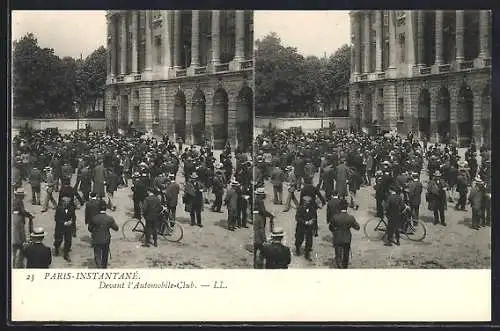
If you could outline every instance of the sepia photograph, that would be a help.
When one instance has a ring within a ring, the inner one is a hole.
[[[330,268],[489,269],[491,261],[491,66],[492,12],[487,10],[358,10],[350,11],[255,11],[255,104],[254,179],[257,187],[254,205],[259,207],[254,220],[254,267],[269,269],[294,268]]]
[[[228,268],[252,268],[252,198],[253,72],[253,10],[146,10],[56,11],[12,11],[12,158],[11,173],[12,223],[11,240],[13,268],[176,268],[183,269]]]

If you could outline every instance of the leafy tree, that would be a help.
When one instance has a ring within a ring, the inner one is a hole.
[[[345,95],[348,90],[350,71],[350,46],[344,45],[328,58],[319,58],[315,56],[304,57],[298,53],[296,48],[283,46],[279,37],[276,33],[271,33],[260,40],[256,41],[255,81],[256,87],[256,114],[285,114],[290,112],[301,114],[318,114],[320,104],[326,109],[337,108],[341,96]]]
[[[256,73],[255,77],[256,91],[256,101],[255,110],[257,114],[274,113],[282,113],[291,111],[296,107],[295,103],[300,100],[301,95],[297,89],[300,76],[301,64],[304,58],[298,53],[296,48],[283,46],[280,39],[276,33],[271,33],[261,40],[256,40]]]
[[[102,96],[102,88],[105,84],[106,72],[106,51],[104,47],[99,48],[86,58],[85,62],[80,59],[76,60],[70,57],[59,58],[51,48],[40,48],[34,34],[29,33],[13,43],[12,81],[13,85],[13,114],[34,118],[54,114],[74,115],[73,101],[76,101],[82,105],[90,104],[95,105],[97,98]]]

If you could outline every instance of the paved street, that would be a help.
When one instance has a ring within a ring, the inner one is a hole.
[[[350,268],[490,268],[491,256],[491,227],[485,227],[477,231],[470,229],[471,221],[471,210],[469,205],[467,212],[457,211],[453,208],[455,204],[449,203],[446,218],[447,226],[433,225],[433,219],[432,212],[428,210],[423,196],[420,209],[421,219],[425,224],[427,231],[427,237],[421,242],[413,242],[401,236],[401,246],[385,247],[382,241],[371,241],[364,235],[363,226],[370,219],[375,218],[375,201],[373,188],[364,185],[358,193],[359,211],[349,209],[349,213],[355,216],[361,227],[360,231],[352,231],[352,252]],[[319,236],[314,238],[311,263],[302,256],[292,255],[292,262],[289,268],[327,268],[334,267],[334,250],[332,244],[332,235],[326,223],[326,206],[318,211]],[[284,206],[272,205],[272,186],[268,181],[265,188],[267,193],[266,204],[267,209],[276,216],[275,226],[282,226],[286,234],[285,240],[290,249],[294,251],[295,215],[296,210],[292,201],[292,208],[287,212],[282,211]],[[426,190],[427,176],[424,176],[424,195]],[[314,183],[318,181],[317,174]],[[301,192],[296,192],[297,198]]]
[[[252,234],[251,223],[248,228],[238,229],[233,232],[226,231],[227,217],[227,209],[222,213],[215,213],[210,211],[207,204],[202,214],[203,228],[190,226],[189,214],[184,211],[184,206],[181,201],[182,191],[179,196],[179,204],[177,208],[177,217],[184,229],[184,237],[180,243],[171,243],[159,238],[158,247],[141,248],[141,243],[127,241],[123,238],[121,226],[133,216],[132,192],[129,188],[119,188],[115,195],[117,210],[113,212],[108,210],[108,214],[114,217],[120,228],[118,232],[111,231],[112,236],[111,245],[111,257],[108,268],[189,268],[193,269],[204,268],[252,268],[253,261],[251,252]],[[53,257],[52,268],[94,268],[93,252],[90,246],[90,235],[84,223],[84,207],[76,210],[77,216],[77,238],[73,238],[73,242],[70,263],[65,261],[62,256]],[[54,224],[54,210],[50,209],[44,213],[40,212],[41,206],[31,206],[31,187],[25,183],[24,187],[26,194],[24,207],[35,215],[35,226],[43,226],[46,232],[44,243],[48,246],[53,247]],[[184,180],[181,173],[178,177],[182,188]],[[46,195],[42,193],[42,201]],[[53,195],[57,199],[57,192]]]

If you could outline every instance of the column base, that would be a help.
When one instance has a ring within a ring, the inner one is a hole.
[[[240,62],[244,61],[243,60],[243,58],[239,59],[236,59],[236,58],[229,62],[229,70],[232,71],[236,71],[240,70]]]
[[[190,76],[194,76],[195,74],[195,69],[199,67],[199,64],[192,64],[191,66],[187,68],[187,75]]]
[[[152,76],[153,74],[152,69],[145,69],[143,73],[142,74],[142,80],[152,80]]]

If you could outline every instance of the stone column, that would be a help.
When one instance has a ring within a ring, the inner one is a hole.
[[[382,31],[383,33],[382,11],[378,10],[375,14],[376,14],[376,66],[375,71],[377,72],[381,72],[382,70],[382,41],[383,36]]]
[[[124,12],[120,17],[120,26],[121,30],[120,35],[121,35],[120,46],[120,58],[121,56],[120,64],[121,64],[120,68],[120,72],[121,76],[126,74],[127,56],[127,34],[126,19],[126,15]]]
[[[115,30],[114,21],[114,17],[110,16],[107,21],[108,27],[108,39],[110,39],[108,54],[109,52],[109,59],[110,75],[112,79],[116,74],[116,63],[115,54],[116,56],[115,47],[115,42],[116,36],[114,32]]]
[[[441,10],[437,10],[435,16],[435,65],[439,65],[443,63],[443,11]]]
[[[179,69],[177,68],[181,68],[181,62],[182,64],[181,57],[182,53],[181,52],[182,45],[181,24],[181,11],[179,10],[175,10],[174,13],[174,68]]]
[[[489,15],[490,15],[488,10],[480,10],[479,17],[479,27],[480,47],[479,58],[489,58],[491,57],[489,47]]]
[[[236,10],[235,17],[236,21],[235,34],[235,52],[234,61],[243,61],[245,57],[245,27],[244,23],[245,23],[245,10]]]
[[[370,55],[371,57],[370,50],[370,12],[368,11],[364,13],[363,37],[364,51],[364,58],[363,73],[367,73],[371,72],[370,63]]]
[[[199,17],[200,11],[198,10],[193,10],[192,13],[192,31],[191,54],[191,66],[194,67],[198,67],[200,63],[199,58],[200,33],[199,21]]]
[[[456,62],[460,62],[464,60],[464,10],[457,10],[456,13]]]
[[[132,55],[131,53],[132,59],[132,73],[137,74],[138,72],[138,13],[134,11],[132,14]]]
[[[212,30],[211,34],[212,40],[212,65],[216,65],[220,64],[220,10],[213,10],[212,13]]]
[[[172,66],[171,49],[171,39],[170,18],[169,11],[163,11],[162,33],[163,63],[164,77],[168,79],[169,70]],[[164,124],[161,128],[165,128]]]
[[[352,14],[352,25],[354,32],[354,72],[355,74],[359,74],[361,72],[360,68],[361,62],[361,43],[360,24],[359,13],[358,15],[356,12]]]
[[[396,39],[395,18],[395,11],[393,10],[389,10],[388,13],[389,36],[389,68],[394,69],[396,68]]]
[[[423,66],[424,64],[425,51],[424,36],[424,27],[425,11],[421,10],[419,10],[417,14],[417,64]]]
[[[145,62],[145,67],[144,71],[152,71],[153,50],[152,43],[151,19],[151,11],[147,9],[146,14],[145,30],[146,38],[145,57],[146,55]]]

